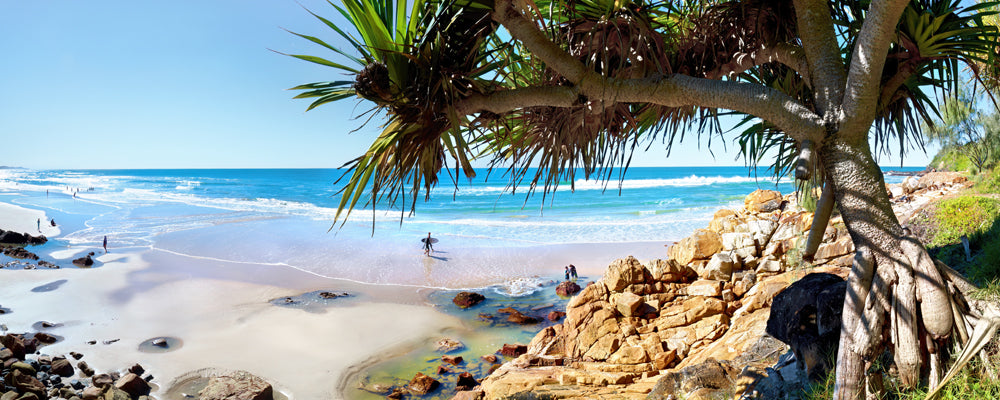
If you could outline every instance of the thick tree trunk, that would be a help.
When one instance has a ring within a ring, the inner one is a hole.
[[[865,359],[876,354],[884,346],[883,333],[886,321],[892,321],[893,332],[904,332],[901,338],[895,336],[894,345],[910,346],[909,327],[915,328],[915,299],[912,295],[899,299],[892,289],[896,285],[898,268],[909,269],[909,263],[900,261],[903,257],[898,243],[903,231],[892,210],[882,174],[871,155],[865,135],[850,135],[859,139],[855,142],[844,141],[840,135],[832,135],[822,146],[821,153],[827,176],[835,190],[835,200],[858,252],[848,282],[848,291],[845,301],[834,397],[839,400],[857,400],[865,396]],[[913,349],[903,349],[903,367],[908,379],[911,375]],[[885,314],[893,309],[900,311],[890,317]],[[911,269],[909,292],[913,292]],[[916,365],[919,372],[919,357]]]

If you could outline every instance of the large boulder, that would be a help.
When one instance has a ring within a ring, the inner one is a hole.
[[[14,388],[18,391],[24,393],[33,393],[41,399],[47,399],[46,387],[36,378],[19,370],[15,370],[12,372],[8,373],[5,379],[6,385]]]
[[[270,383],[261,378],[244,371],[238,371],[233,373],[210,378],[207,386],[198,393],[200,400],[273,400],[273,389]]]
[[[736,263],[732,256],[728,253],[721,252],[713,255],[707,264],[698,270],[698,274],[701,279],[716,280],[729,281],[731,277]]]
[[[756,213],[761,213],[774,211],[780,209],[782,201],[783,200],[780,192],[771,190],[758,189],[747,196],[744,201],[744,206],[748,211]]]
[[[632,284],[640,283],[644,282],[647,273],[645,267],[635,258],[629,255],[629,257],[613,261],[606,271],[603,279],[609,290],[614,291],[620,291]]]
[[[846,281],[839,276],[827,273],[812,273],[793,283],[775,296],[772,302],[771,313],[767,323],[766,332],[775,338],[790,346],[802,368],[808,371],[810,379],[819,379],[832,367],[828,362],[827,354],[836,354],[840,331],[842,310],[845,299]]]
[[[651,274],[654,281],[665,282],[669,283],[676,282],[682,282],[697,275],[696,271],[684,264],[682,264],[673,259],[662,260],[658,259],[649,262],[647,269]]]
[[[671,246],[668,250],[668,254],[669,258],[676,260],[679,264],[686,265],[695,260],[707,259],[722,249],[721,236],[717,233],[713,231],[705,229],[700,229],[695,231],[692,235],[679,241]]]
[[[453,302],[456,305],[461,308],[467,308],[476,305],[485,300],[485,296],[478,293],[464,291],[459,293],[454,297]]]

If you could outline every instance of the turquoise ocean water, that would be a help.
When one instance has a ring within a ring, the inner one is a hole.
[[[514,194],[505,191],[509,179],[494,171],[488,178],[485,170],[472,180],[459,179],[457,188],[445,174],[428,201],[418,200],[415,214],[380,206],[355,211],[344,227],[331,226],[339,199],[334,183],[342,171],[332,169],[29,170],[19,169],[0,170],[0,201],[43,210],[62,225],[62,234],[41,250],[98,247],[106,234],[113,248],[144,247],[201,258],[261,264],[287,265],[320,275],[378,284],[400,284],[445,288],[473,287],[506,282],[509,291],[517,292],[517,279],[526,279],[558,249],[597,249],[635,242],[668,243],[706,225],[717,208],[741,206],[744,196],[757,188],[776,189],[788,194],[793,188],[789,180],[774,181],[765,170],[756,174],[744,167],[661,167],[629,169],[623,180],[604,183],[580,179],[572,192],[568,181],[543,203],[541,194],[526,198],[521,190]],[[439,240],[434,258],[423,257],[419,240],[430,231]]]

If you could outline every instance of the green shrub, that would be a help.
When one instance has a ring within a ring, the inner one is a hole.
[[[939,170],[954,171],[964,171],[969,170],[972,164],[968,157],[953,147],[944,147],[934,157],[930,164],[931,167]]]
[[[992,194],[996,194],[1000,193],[1000,168],[995,168],[991,171],[985,172],[975,178],[976,183],[973,188],[979,193]]]
[[[976,196],[963,196],[939,201],[933,214],[937,224],[932,230],[928,246],[934,248],[959,243],[962,236],[968,237],[971,241],[979,238],[992,230],[995,221],[1000,215],[1000,201],[989,198]]]

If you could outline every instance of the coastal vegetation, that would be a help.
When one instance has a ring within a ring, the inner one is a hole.
[[[986,88],[996,88],[997,27],[983,21],[995,15],[995,2],[966,7],[956,0],[891,0],[875,2],[840,0],[662,2],[589,0],[566,2],[503,0],[346,0],[338,10],[350,26],[340,26],[316,15],[350,46],[346,51],[312,35],[298,35],[332,51],[343,63],[305,54],[292,56],[353,74],[355,79],[300,85],[298,98],[314,98],[310,108],[334,101],[361,97],[388,119],[367,152],[346,165],[349,170],[336,221],[360,204],[389,204],[413,210],[420,195],[428,196],[442,168],[473,177],[472,160],[483,159],[512,176],[511,191],[521,183],[545,197],[580,173],[608,182],[628,168],[633,150],[660,147],[667,153],[692,130],[706,143],[724,136],[723,115],[742,121],[729,134],[751,165],[769,165],[778,175],[795,170],[796,178],[824,188],[802,258],[813,258],[836,206],[856,251],[843,310],[844,333],[840,338],[834,392],[837,399],[859,399],[872,378],[864,372],[873,356],[891,351],[902,389],[909,390],[938,382],[940,370],[922,368],[941,354],[921,352],[921,343],[948,339],[955,325],[950,310],[962,293],[947,290],[951,276],[929,258],[927,250],[904,232],[891,206],[885,183],[872,153],[904,153],[911,143],[922,143],[920,124],[930,122],[937,109],[932,93],[957,89],[961,65],[970,65]]]

